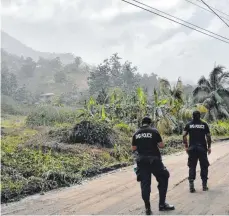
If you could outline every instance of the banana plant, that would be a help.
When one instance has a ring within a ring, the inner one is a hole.
[[[90,97],[89,101],[84,103],[86,104],[85,105],[83,109],[79,109],[78,111],[79,113],[78,118],[82,118],[86,119],[94,117],[94,115],[95,115],[98,108],[96,102],[93,97]]]
[[[140,87],[138,87],[136,92],[137,94],[137,98],[138,112],[137,114],[138,124],[140,127],[140,121],[143,117],[143,116],[147,114],[146,111],[147,113],[147,97],[142,88]]]

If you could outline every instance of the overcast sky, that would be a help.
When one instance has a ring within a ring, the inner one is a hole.
[[[132,61],[138,68],[140,73],[149,73],[153,72],[162,77],[166,77],[171,80],[176,80],[180,75],[186,82],[191,81],[195,82],[202,74],[206,76],[213,67],[215,63],[225,65],[229,70],[229,45],[183,27],[127,4],[119,0],[6,0],[2,0],[2,29],[25,44],[39,51],[58,52],[72,52],[76,55],[81,56],[87,63],[100,63],[103,59],[108,57],[113,53],[118,52],[122,59]],[[193,5],[184,0],[139,0],[145,3],[178,17],[229,38],[229,28],[221,21],[216,16]],[[229,14],[229,0],[204,0],[211,5]],[[201,4],[196,0],[190,0],[196,3]]]

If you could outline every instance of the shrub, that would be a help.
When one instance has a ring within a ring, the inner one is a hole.
[[[210,124],[210,130],[212,135],[218,136],[222,136],[229,135],[229,120],[225,121],[218,121],[212,124]]]
[[[110,126],[110,125],[102,121],[81,121],[81,122],[77,124],[71,129],[67,128],[63,128],[55,130],[51,130],[49,133],[49,136],[54,138],[55,137],[60,137],[57,139],[61,142],[70,143],[75,144],[73,143],[78,143],[94,145],[100,145],[104,147],[109,147],[107,148],[113,147],[118,137],[115,132]]]
[[[128,124],[122,123],[118,123],[120,124],[116,124],[114,127],[114,129],[116,129],[127,134],[128,135],[130,135],[133,131],[133,130]]]

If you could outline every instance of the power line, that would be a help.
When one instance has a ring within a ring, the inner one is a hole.
[[[197,4],[189,0],[184,0],[200,8],[213,14],[215,14],[210,10],[208,10],[208,9]],[[229,19],[225,17],[222,16],[220,17],[226,20],[229,21]],[[225,14],[226,15],[229,17],[229,15]],[[222,11],[221,13],[223,13]]]
[[[201,0],[201,2],[207,6],[215,15],[229,27],[229,24],[224,21],[211,7],[206,3],[205,4],[204,0]]]
[[[210,6],[211,8],[229,17],[229,14],[226,13],[221,11],[218,9],[214,7]],[[200,0],[195,0],[202,3],[204,3]],[[214,13],[214,12],[213,11],[213,13]]]
[[[164,12],[148,5],[143,3],[136,0],[130,0],[132,1],[145,6],[150,8],[156,11],[171,17],[183,22],[193,26],[200,29],[212,34],[220,37],[229,41],[229,38],[222,36],[211,31],[205,29],[196,25],[191,23],[179,18]]]
[[[191,29],[203,34],[216,39],[226,43],[229,44],[229,42],[226,41],[221,39],[214,36],[201,31],[189,26],[174,20],[170,18],[164,16],[152,11],[137,5],[133,3],[129,2],[125,0],[120,0],[134,6],[144,10],[151,13],[159,16],[169,20],[176,23],[184,26]]]

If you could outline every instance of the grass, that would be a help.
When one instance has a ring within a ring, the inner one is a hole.
[[[2,116],[1,126],[5,128],[18,128],[24,126],[25,124],[26,117],[24,116],[17,116],[7,115],[3,117]]]

